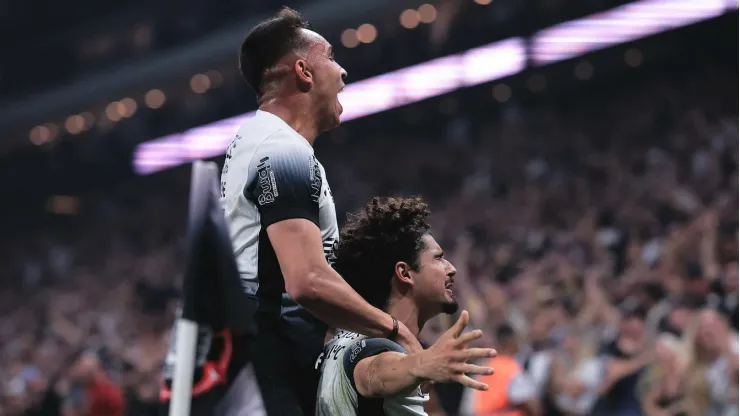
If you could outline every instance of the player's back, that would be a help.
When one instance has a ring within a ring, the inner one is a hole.
[[[337,335],[327,344],[317,364],[321,369],[321,377],[317,394],[316,416],[362,416],[366,415],[381,416],[426,416],[423,407],[424,403],[429,400],[428,394],[422,393],[420,387],[416,386],[409,391],[385,398],[365,398],[357,392],[353,380],[354,365],[364,357],[370,356],[387,351],[405,352],[401,346],[386,340],[369,339],[368,337],[348,331],[339,331]],[[371,344],[380,340],[384,347],[371,346]]]

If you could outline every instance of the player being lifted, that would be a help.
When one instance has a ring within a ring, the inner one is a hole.
[[[341,233],[336,251],[335,268],[364,299],[401,321],[417,336],[426,322],[441,313],[452,314],[459,308],[452,291],[456,271],[430,233],[427,218],[430,213],[426,203],[420,198],[380,198],[376,197],[350,218]],[[340,330],[326,346],[317,364],[322,373],[317,398],[316,414],[320,416],[351,415],[426,415],[423,405],[430,397],[419,387],[426,379],[456,382],[483,391],[488,386],[467,376],[491,374],[493,369],[467,363],[468,360],[492,357],[496,351],[486,348],[467,348],[467,344],[483,335],[479,329],[463,334],[468,321],[468,311],[463,311],[458,321],[429,349],[410,355],[398,344],[385,338],[370,338],[353,332]]]

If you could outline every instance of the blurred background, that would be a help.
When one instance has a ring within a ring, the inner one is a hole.
[[[457,268],[457,297],[486,335],[483,344],[503,348],[496,335],[512,331],[516,341],[505,346],[522,363],[545,415],[736,415],[738,410],[738,5],[736,0],[504,0],[303,0],[290,2],[335,46],[336,59],[349,73],[343,125],[320,138],[315,146],[332,186],[341,224],[348,213],[375,195],[422,194],[433,206],[433,232]],[[0,3],[0,231],[0,415],[152,415],[179,293],[191,160],[208,157],[218,162],[240,124],[256,108],[255,95],[240,78],[237,67],[237,48],[249,28],[282,5],[268,0],[171,0],[114,2],[32,0]],[[429,409],[430,415],[475,415],[471,399],[456,385],[437,385]],[[426,326],[423,338],[432,342],[450,323],[443,318]]]

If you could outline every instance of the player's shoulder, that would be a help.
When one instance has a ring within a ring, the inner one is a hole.
[[[258,110],[255,116],[245,121],[240,127],[237,134],[242,137],[246,138],[260,149],[264,149],[272,152],[281,151],[296,153],[302,153],[313,154],[313,149],[307,141],[281,119],[273,114]]]
[[[359,362],[366,358],[369,358],[385,352],[396,352],[406,354],[408,353],[402,346],[395,342],[384,338],[371,338],[363,337],[348,343],[348,350],[344,353],[343,362],[345,369],[349,374],[353,374],[355,368]]]
[[[399,344],[386,338],[373,338],[365,337],[355,341],[351,346],[354,351],[360,349],[369,351],[373,355],[383,352],[397,352],[407,354],[407,351]]]
[[[367,337],[358,333],[346,330],[338,329],[330,341],[331,342],[340,342],[342,343],[353,342],[359,339],[367,338]]]

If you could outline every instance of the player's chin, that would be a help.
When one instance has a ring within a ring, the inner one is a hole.
[[[446,300],[446,301],[442,303],[442,313],[449,315],[455,314],[458,310],[459,309],[459,305],[457,301],[453,298],[450,300]]]
[[[338,102],[337,100],[333,108],[328,112],[330,117],[331,118],[335,128],[337,126],[341,123],[340,122],[341,115],[343,112],[343,106]]]
[[[339,116],[337,115],[331,119],[331,125],[330,129],[332,129],[336,128],[340,125],[341,121]]]

